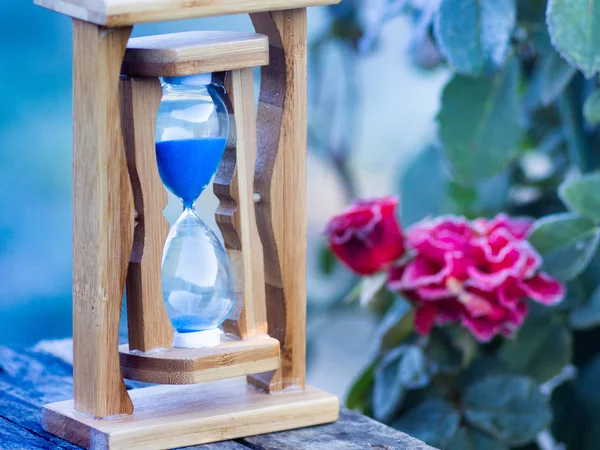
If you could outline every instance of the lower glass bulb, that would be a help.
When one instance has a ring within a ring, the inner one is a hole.
[[[236,298],[235,278],[233,268],[223,246],[212,230],[200,219],[192,209],[187,208],[171,229],[165,245],[162,264],[162,289],[167,312],[177,333],[188,333],[216,329],[229,316],[235,304]]]

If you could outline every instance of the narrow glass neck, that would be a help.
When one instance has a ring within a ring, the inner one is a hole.
[[[187,205],[184,203],[182,203],[183,211],[182,215],[191,215],[198,216],[197,212],[195,210],[195,205],[196,201],[194,201],[191,205]]]
[[[184,205],[182,213],[177,221],[180,222],[185,222],[189,224],[196,224],[196,225],[200,224],[203,226],[207,226],[203,219],[200,218],[200,217],[194,208],[186,207]]]
[[[194,212],[196,201],[197,203],[197,199],[190,203],[188,202],[183,201],[185,200],[180,199],[182,202],[183,211],[185,212],[189,210],[189,211]]]

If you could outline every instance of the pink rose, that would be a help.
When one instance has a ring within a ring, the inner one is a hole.
[[[398,200],[392,196],[368,201],[356,201],[343,213],[331,219],[325,230],[330,247],[334,254],[352,270],[360,275],[369,275],[386,268],[404,254],[404,238],[396,216]]]
[[[399,291],[416,304],[415,325],[418,333],[427,334],[433,326],[451,322],[461,322],[479,341],[489,341],[498,333],[510,337],[521,326],[527,314],[527,298],[548,305],[559,303],[564,295],[564,288],[558,281],[541,271],[541,257],[525,239],[532,225],[532,221],[499,215],[493,220],[480,219],[469,221],[462,217],[448,216],[416,224],[407,233],[407,245],[415,254],[414,258],[404,266],[397,266],[390,269],[388,285],[390,289]]]

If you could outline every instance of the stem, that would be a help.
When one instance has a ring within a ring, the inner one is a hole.
[[[582,174],[594,170],[594,158],[588,144],[588,140],[584,130],[584,120],[581,114],[582,107],[577,96],[579,93],[579,81],[577,75],[559,98],[559,111],[562,123],[565,129],[570,158],[577,166]]]

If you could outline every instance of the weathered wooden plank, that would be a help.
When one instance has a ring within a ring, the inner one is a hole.
[[[418,440],[355,412],[346,409],[342,409],[339,420],[333,424],[246,438],[239,441],[255,450],[312,450],[316,449],[341,450],[385,449],[404,450],[436,450]]]
[[[75,448],[73,447],[64,447],[52,443],[39,436],[34,434],[17,424],[1,417],[0,418],[0,449],[5,450],[43,449],[46,450],[54,449]]]
[[[77,449],[78,448],[44,431],[40,423],[40,406],[45,403],[72,397],[73,393],[72,374],[72,367],[66,363],[52,356],[27,351],[19,352],[0,346],[0,416],[0,448],[4,449],[45,448]]]
[[[4,391],[0,397],[0,448],[7,449],[5,440],[11,442],[3,437],[3,433],[8,433],[11,435],[19,435],[18,439],[24,439],[17,448],[21,449],[30,448],[38,448],[37,445],[41,445],[45,448],[56,448],[74,450],[79,448],[63,440],[44,431],[41,426],[40,421],[40,407],[29,400],[10,394],[5,391],[5,385],[0,382],[0,390]]]
[[[64,400],[72,397],[72,367],[64,361],[51,355],[28,350],[17,351],[0,346],[0,431],[0,448],[9,450],[16,449],[61,449],[74,450],[78,448],[43,431],[39,422],[40,406],[48,402]],[[339,450],[383,449],[398,450],[432,450],[434,449],[413,438],[354,412],[342,410],[340,420],[334,424],[258,436],[220,443],[186,448],[188,450],[242,450],[246,449],[263,450],[311,450],[316,449]],[[56,346],[47,343],[38,347],[50,352],[54,346],[60,355],[67,353],[65,342],[58,342]]]
[[[42,404],[73,397],[73,388],[72,367],[63,361],[50,355],[27,351],[17,351],[4,347],[0,347],[0,382],[8,389],[2,392],[13,394],[28,400],[34,405],[41,406]]]
[[[180,450],[246,450],[250,449],[246,446],[241,444],[234,441],[226,441],[218,443],[210,444],[206,444],[198,446],[187,447]]]

